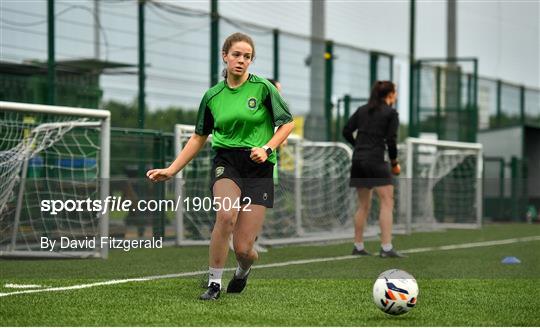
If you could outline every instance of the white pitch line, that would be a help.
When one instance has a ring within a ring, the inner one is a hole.
[[[3,286],[6,288],[18,288],[22,289],[31,288],[42,288],[45,286],[33,284],[16,284],[8,283]]]
[[[41,289],[36,289],[12,292],[4,293],[0,293],[0,297],[22,294],[75,290],[101,286],[122,284],[124,283],[150,281],[164,279],[195,276],[205,274],[208,272],[206,271],[198,271],[160,275],[151,276],[136,278],[121,279],[62,287],[53,287]],[[529,237],[515,238],[508,239],[469,243],[457,244],[441,246],[410,249],[401,251],[401,253],[408,254],[435,251],[441,251],[461,249],[494,246],[510,244],[522,242],[539,241],[540,236],[533,236]],[[252,266],[255,269],[270,268],[324,262],[346,260],[358,258],[359,257],[351,254],[346,256],[331,257],[289,261]],[[223,271],[232,271],[236,268],[227,268]]]
[[[459,244],[442,246],[435,247],[421,248],[406,250],[402,251],[402,253],[417,253],[431,251],[438,251],[462,249],[480,247],[496,246],[500,245],[511,244],[521,242],[537,241],[540,240],[540,236],[529,236],[531,237],[511,238],[513,239],[498,240],[479,242]]]

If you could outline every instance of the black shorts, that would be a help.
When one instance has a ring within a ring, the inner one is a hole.
[[[371,188],[379,186],[392,185],[392,178],[389,162],[357,160],[353,159],[351,168],[350,183],[350,187],[363,188]]]
[[[250,204],[261,205],[272,209],[274,200],[273,167],[273,163],[266,161],[260,164],[253,161],[250,157],[251,151],[248,149],[217,149],[212,168],[212,179],[210,187],[213,193],[213,186],[217,180],[225,178],[233,180],[238,186],[241,191],[240,204]]]

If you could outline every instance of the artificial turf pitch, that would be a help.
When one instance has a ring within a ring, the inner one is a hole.
[[[194,275],[184,278],[162,278],[63,291],[49,291],[0,297],[0,325],[7,326],[304,326],[540,326],[538,287],[540,283],[540,240],[512,242],[512,238],[540,236],[540,225],[503,224],[486,226],[480,230],[451,230],[394,237],[394,245],[403,250],[418,250],[404,259],[383,259],[375,257],[348,258],[254,269],[245,292],[238,295],[222,294],[218,301],[204,302],[196,299],[204,290],[200,287],[201,275]],[[47,287],[62,287],[115,280],[204,270],[207,265],[207,247],[168,247],[154,250],[111,251],[108,260],[0,260],[0,294],[18,291],[11,288],[5,288],[6,284],[36,284]],[[372,302],[372,285],[379,273],[391,268],[403,269],[416,277],[420,290],[417,307],[406,315],[394,317],[381,312]],[[352,243],[327,245],[291,246],[271,249],[261,255],[259,265],[310,259],[331,258],[350,254]],[[505,256],[517,256],[521,264],[505,265],[500,263]],[[505,244],[488,246],[481,243],[495,240],[508,240]],[[378,242],[366,242],[367,250],[378,251]],[[464,248],[444,250],[434,248],[446,245],[459,245]],[[224,278],[225,285],[233,272],[227,271]],[[235,262],[231,253],[228,267],[234,267]]]

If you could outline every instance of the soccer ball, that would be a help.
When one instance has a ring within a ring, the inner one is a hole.
[[[373,286],[373,298],[377,307],[386,313],[393,315],[400,315],[408,312],[415,307],[419,290],[415,278],[405,271],[397,269],[391,269],[380,274]]]

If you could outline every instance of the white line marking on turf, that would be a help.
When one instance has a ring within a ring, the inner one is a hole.
[[[6,288],[18,288],[22,289],[31,288],[41,288],[45,286],[33,284],[16,284],[8,283],[3,286]]]
[[[150,276],[137,278],[122,279],[99,282],[63,287],[53,287],[41,289],[36,289],[12,292],[4,293],[0,293],[0,297],[22,294],[74,290],[83,289],[100,286],[113,285],[134,282],[150,281],[154,280],[202,275],[207,273],[206,269],[205,271],[197,271],[171,274]],[[441,251],[461,249],[494,246],[510,244],[522,242],[539,241],[540,236],[532,236],[528,237],[514,238],[508,239],[469,243],[449,245],[433,247],[418,248],[400,251],[405,254],[427,252],[434,251]],[[348,255],[346,256],[320,258],[273,263],[253,266],[254,269],[261,268],[270,268],[324,262],[354,259],[358,257],[354,255]],[[236,268],[227,268],[223,271],[232,271]]]

